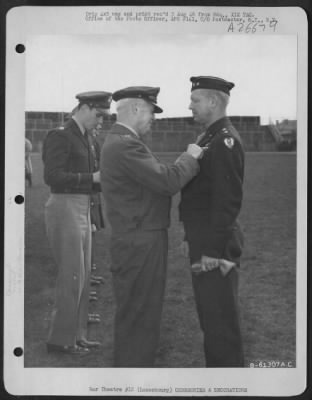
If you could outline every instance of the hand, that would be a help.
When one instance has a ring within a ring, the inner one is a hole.
[[[197,275],[203,272],[202,265],[200,262],[196,262],[191,265],[191,272]]]
[[[193,144],[189,144],[186,152],[194,158],[196,159],[200,159],[202,157],[203,153],[203,149],[199,146],[197,144],[191,143]]]
[[[207,271],[211,271],[219,267],[220,267],[220,259],[209,257],[204,255],[201,257],[201,261],[202,269],[205,273]]]
[[[199,273],[212,271],[213,269],[218,268],[220,264],[219,265],[220,260],[219,259],[206,256],[202,256],[200,261],[196,261],[198,262],[192,264],[191,267],[191,271],[196,274],[200,274]]]
[[[95,173],[94,171],[92,178],[93,178],[93,182],[96,183],[100,183],[100,171],[96,171]]]
[[[188,257],[189,255],[189,247],[188,242],[184,240],[181,244],[180,248],[181,252],[184,257]]]
[[[216,268],[220,268],[220,270],[223,276],[227,275],[230,270],[236,265],[234,262],[227,260],[223,259],[219,259],[206,256],[202,256],[201,262],[203,271],[211,271]]]

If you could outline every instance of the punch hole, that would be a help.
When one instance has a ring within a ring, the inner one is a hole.
[[[17,44],[15,48],[16,52],[21,54],[21,53],[25,52],[25,46],[22,44]]]
[[[24,197],[22,195],[19,195],[15,196],[15,203],[18,204],[23,204],[24,200]]]
[[[16,347],[13,352],[16,357],[19,357],[23,355],[23,349],[20,347]]]

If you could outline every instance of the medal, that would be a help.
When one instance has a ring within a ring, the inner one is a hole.
[[[225,145],[230,149],[232,149],[232,148],[234,145],[234,139],[232,138],[225,138],[224,141]]]

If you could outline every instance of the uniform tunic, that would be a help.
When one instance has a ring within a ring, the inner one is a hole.
[[[44,177],[45,183],[50,186],[51,194],[45,208],[45,217],[47,234],[50,245],[57,267],[57,276],[55,306],[52,314],[51,327],[47,343],[58,345],[75,345],[77,340],[86,339],[87,331],[88,304],[89,292],[89,279],[91,267],[91,235],[90,212],[90,194],[93,188],[92,177],[94,161],[88,137],[83,135],[75,121],[71,119],[66,124],[64,128],[50,131],[45,141],[43,149]]]
[[[102,188],[107,208],[107,216],[112,228],[111,250],[113,281],[116,303],[114,352],[115,350],[115,367],[153,367],[159,337],[161,313],[165,286],[168,244],[167,229],[169,225],[171,196],[179,191],[198,171],[198,162],[188,154],[182,154],[175,164],[168,166],[161,163],[132,131],[117,123],[107,136],[101,152],[101,174]]]
[[[202,255],[234,261],[238,267],[243,245],[243,236],[237,220],[242,205],[244,165],[244,153],[239,135],[227,117],[214,122],[199,139],[198,144],[204,148],[204,155],[200,162],[200,173],[182,189],[180,207],[180,218],[183,222],[185,230],[185,239],[189,243],[190,259],[191,263],[200,262]],[[207,367],[235,367],[243,365],[243,356],[238,314],[237,299],[238,271],[235,266],[224,278],[219,269],[198,274],[192,274],[192,279],[196,303],[201,327],[204,333],[204,347]]]

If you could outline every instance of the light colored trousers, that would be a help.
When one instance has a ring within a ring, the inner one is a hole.
[[[58,270],[56,283],[55,304],[52,314],[50,331],[47,343],[63,346],[68,345],[75,345],[77,340],[87,339],[87,330],[89,295],[91,264],[91,234],[90,211],[90,199],[88,195],[82,194],[51,194],[45,206],[45,215],[46,229],[49,242]]]

